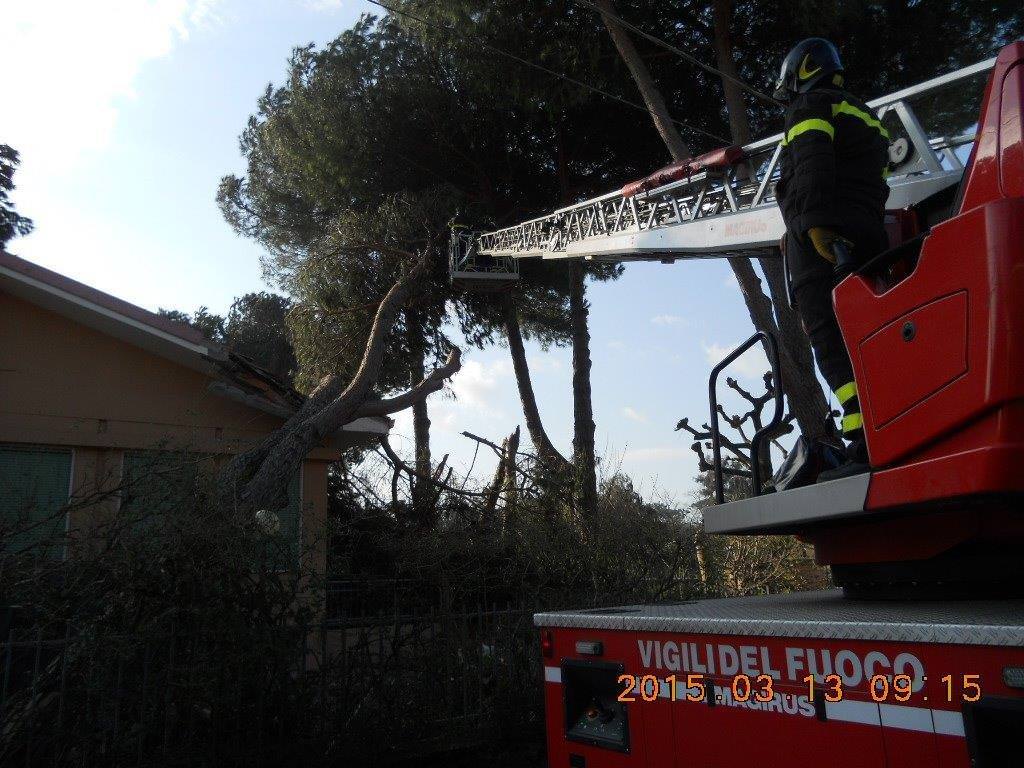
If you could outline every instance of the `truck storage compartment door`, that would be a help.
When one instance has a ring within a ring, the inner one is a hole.
[[[885,326],[862,342],[859,349],[865,377],[862,398],[870,409],[875,428],[879,430],[967,372],[967,325],[968,303],[966,291],[958,291],[914,309]]]
[[[562,664],[561,673],[565,712],[565,736],[566,740],[622,752],[630,752],[628,714],[625,703],[619,701],[619,694],[622,689],[618,678],[624,671],[624,665],[615,663],[566,659]]]

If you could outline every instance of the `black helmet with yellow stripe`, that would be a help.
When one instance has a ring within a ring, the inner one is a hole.
[[[841,85],[843,68],[838,51],[831,42],[822,38],[807,38],[793,47],[783,60],[774,95],[776,99],[787,102],[794,94],[803,93],[823,83],[831,85]]]

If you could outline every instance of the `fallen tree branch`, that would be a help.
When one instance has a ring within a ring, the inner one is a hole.
[[[431,394],[442,389],[446,380],[450,378],[461,369],[461,351],[455,347],[450,352],[446,361],[443,365],[435,369],[413,388],[395,397],[368,401],[359,407],[355,413],[355,417],[378,416],[390,414],[403,410],[424,399]]]
[[[359,367],[347,386],[337,373],[324,376],[295,414],[256,447],[235,457],[225,469],[224,485],[232,490],[246,509],[264,508],[279,509],[287,505],[286,480],[295,475],[309,450],[354,419],[365,404],[373,414],[376,408],[400,408],[402,404],[411,404],[443,386],[444,375],[452,375],[460,366],[459,353],[454,349],[447,363],[410,391],[388,401],[373,399],[371,394],[378,381],[385,351],[385,339],[397,321],[398,314],[423,283],[429,268],[429,258],[433,248],[428,246],[413,268],[394,282],[378,306]]]
[[[531,472],[517,463],[514,465],[516,473],[532,483],[546,486],[557,492],[567,503],[571,502],[571,496],[564,493],[566,489],[571,488],[571,482],[550,474],[543,475],[536,472]],[[503,459],[506,450],[492,441],[464,430],[462,435],[477,442],[478,445],[482,444],[491,448],[499,458],[499,464]],[[516,455],[527,459],[535,465],[546,466],[541,458],[533,454],[517,450]]]
[[[461,434],[468,438],[492,448],[499,457],[504,456],[505,450],[504,448],[485,438],[479,436],[464,430]],[[516,455],[533,460],[538,463],[543,463],[543,461],[539,456],[529,453],[517,450]]]
[[[442,490],[448,491],[462,496],[483,498],[487,496],[487,492],[469,491],[452,486],[434,476],[421,474],[404,462],[393,449],[386,437],[382,437],[380,445],[386,456],[396,470],[407,474],[411,477],[424,481]],[[443,470],[443,463],[438,467]]]

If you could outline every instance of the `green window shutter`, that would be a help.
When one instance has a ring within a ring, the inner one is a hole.
[[[3,534],[1,551],[5,553],[34,552],[40,557],[58,559],[64,555],[63,538],[66,528],[66,513],[62,513],[68,502],[69,496],[72,455],[70,450],[15,446],[0,446],[0,530]]]
[[[198,466],[203,457],[199,454],[180,452],[149,450],[147,451],[125,451],[122,478],[121,512],[125,514],[138,517],[138,529],[144,529],[156,523],[159,519],[193,503],[198,486],[199,472]]]
[[[278,522],[277,532],[269,537],[267,544],[267,559],[276,569],[287,570],[297,568],[299,564],[301,537],[302,495],[301,470],[292,479],[288,486],[288,504],[286,508],[276,511]]]

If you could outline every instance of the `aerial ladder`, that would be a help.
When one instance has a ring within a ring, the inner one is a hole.
[[[834,292],[834,302],[859,389],[872,470],[864,474],[776,493],[757,475],[767,435],[782,416],[781,396],[774,419],[753,441],[751,497],[724,502],[717,413],[711,409],[718,504],[703,511],[707,532],[737,534],[788,533],[814,545],[818,562],[832,566],[833,577],[850,595],[919,593],[937,584],[942,594],[1024,590],[1024,516],[1018,512],[1024,495],[1024,141],[1020,135],[1024,44],[1014,42],[996,57],[868,102],[891,137],[886,223],[891,247],[842,281]],[[499,290],[515,284],[519,259],[573,259],[619,262],[725,257],[779,257],[784,224],[774,196],[783,136],[779,134],[742,146],[731,146],[672,164],[617,190],[499,230],[453,234],[450,261],[452,281],[472,289]],[[942,111],[964,94],[977,93],[982,76],[988,79],[977,129],[946,136],[927,129],[915,106],[927,98]],[[761,340],[775,369],[775,339],[753,337],[724,363]]]
[[[477,233],[455,232],[449,261],[452,278],[469,287],[491,288],[493,283],[515,281],[517,260],[527,258],[581,258],[611,262],[656,261],[670,263],[682,258],[772,256],[785,229],[774,195],[783,136],[777,134],[744,146],[725,147],[670,165],[614,191],[505,228]],[[915,113],[912,102],[925,98],[940,98],[948,89],[963,92],[966,85],[995,66],[993,58],[868,102],[891,135],[888,209],[896,214],[959,184],[965,168],[956,150],[975,141],[975,132],[952,136],[930,136]]]

